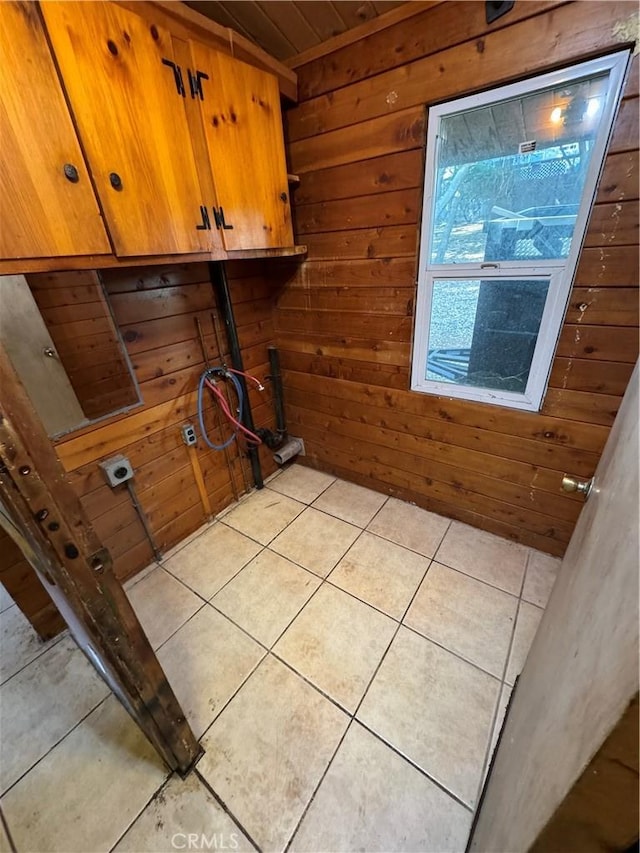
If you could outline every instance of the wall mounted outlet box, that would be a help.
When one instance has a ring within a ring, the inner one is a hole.
[[[103,471],[109,485],[113,487],[132,479],[134,474],[131,464],[125,456],[121,455],[116,455],[100,463],[99,466]]]
[[[197,437],[194,425],[186,424],[181,429],[183,441],[186,446],[192,446],[196,445],[197,441]]]

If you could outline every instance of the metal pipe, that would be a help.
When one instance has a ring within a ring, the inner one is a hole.
[[[217,311],[211,311],[211,317],[215,333],[218,355],[223,368],[227,369],[226,352],[223,348],[218,319]],[[249,480],[246,473],[244,462],[244,456],[241,445],[240,440],[236,440],[235,447],[237,453],[236,458],[237,458],[244,486],[244,493],[250,492],[251,487]],[[233,410],[234,406],[230,395],[228,383],[224,381],[224,391],[230,411]],[[236,492],[236,502],[238,497]]]
[[[243,361],[228,284],[224,262],[209,262],[209,268],[210,278],[215,292],[217,303],[223,318],[227,334],[232,365],[237,370],[244,371]],[[264,485],[260,461],[257,448],[249,444],[247,451],[256,488],[262,489]],[[255,427],[251,410],[246,382],[243,376],[239,376],[245,400],[242,422],[251,432],[255,432]]]
[[[274,404],[276,419],[276,427],[279,437],[283,440],[286,433],[286,424],[284,411],[282,378],[280,370],[280,363],[278,349],[274,346],[268,346],[268,352],[270,367],[270,376],[272,383],[274,395]]]
[[[282,465],[287,461],[304,451],[304,446],[302,440],[298,438],[290,438],[274,455],[274,460],[278,465]]]
[[[138,500],[132,479],[128,479],[126,484],[133,506],[137,513],[149,542],[151,546],[154,557],[159,563],[162,560],[163,556],[157,545],[146,515]]]

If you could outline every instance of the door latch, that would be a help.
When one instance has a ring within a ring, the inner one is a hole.
[[[564,474],[562,481],[562,487],[563,491],[570,493],[576,492],[583,495],[587,499],[592,491],[594,483],[594,478],[587,480],[580,480]]]

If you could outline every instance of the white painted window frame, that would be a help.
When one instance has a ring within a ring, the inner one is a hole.
[[[519,409],[539,411],[545,392],[577,265],[620,98],[631,51],[625,50],[549,73],[429,108],[418,282],[413,343],[411,390],[419,392],[494,404]],[[593,148],[569,253],[566,259],[437,264],[430,261],[438,145],[440,122],[443,117],[499,102],[578,80],[603,71],[609,71],[609,85],[602,109],[599,129]],[[525,393],[508,392],[425,379],[434,280],[495,279],[541,279],[549,279],[549,287]]]

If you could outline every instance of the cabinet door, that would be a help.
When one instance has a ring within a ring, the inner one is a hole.
[[[199,252],[209,250],[212,232],[201,228],[200,191],[184,107],[172,65],[174,61],[171,33],[110,2],[42,2],[42,12],[114,244],[118,256]],[[186,86],[186,69],[181,72]]]
[[[218,202],[223,212],[223,239],[227,250],[292,246],[293,240],[279,92],[276,78],[270,74],[196,42],[191,42],[194,70],[206,73],[209,79],[203,80],[201,109]]]
[[[3,87],[0,96],[0,259],[10,259],[110,253],[111,249],[86,167],[46,40],[36,4],[29,2],[2,2],[0,6],[0,79]],[[65,165],[70,176],[65,177]]]

